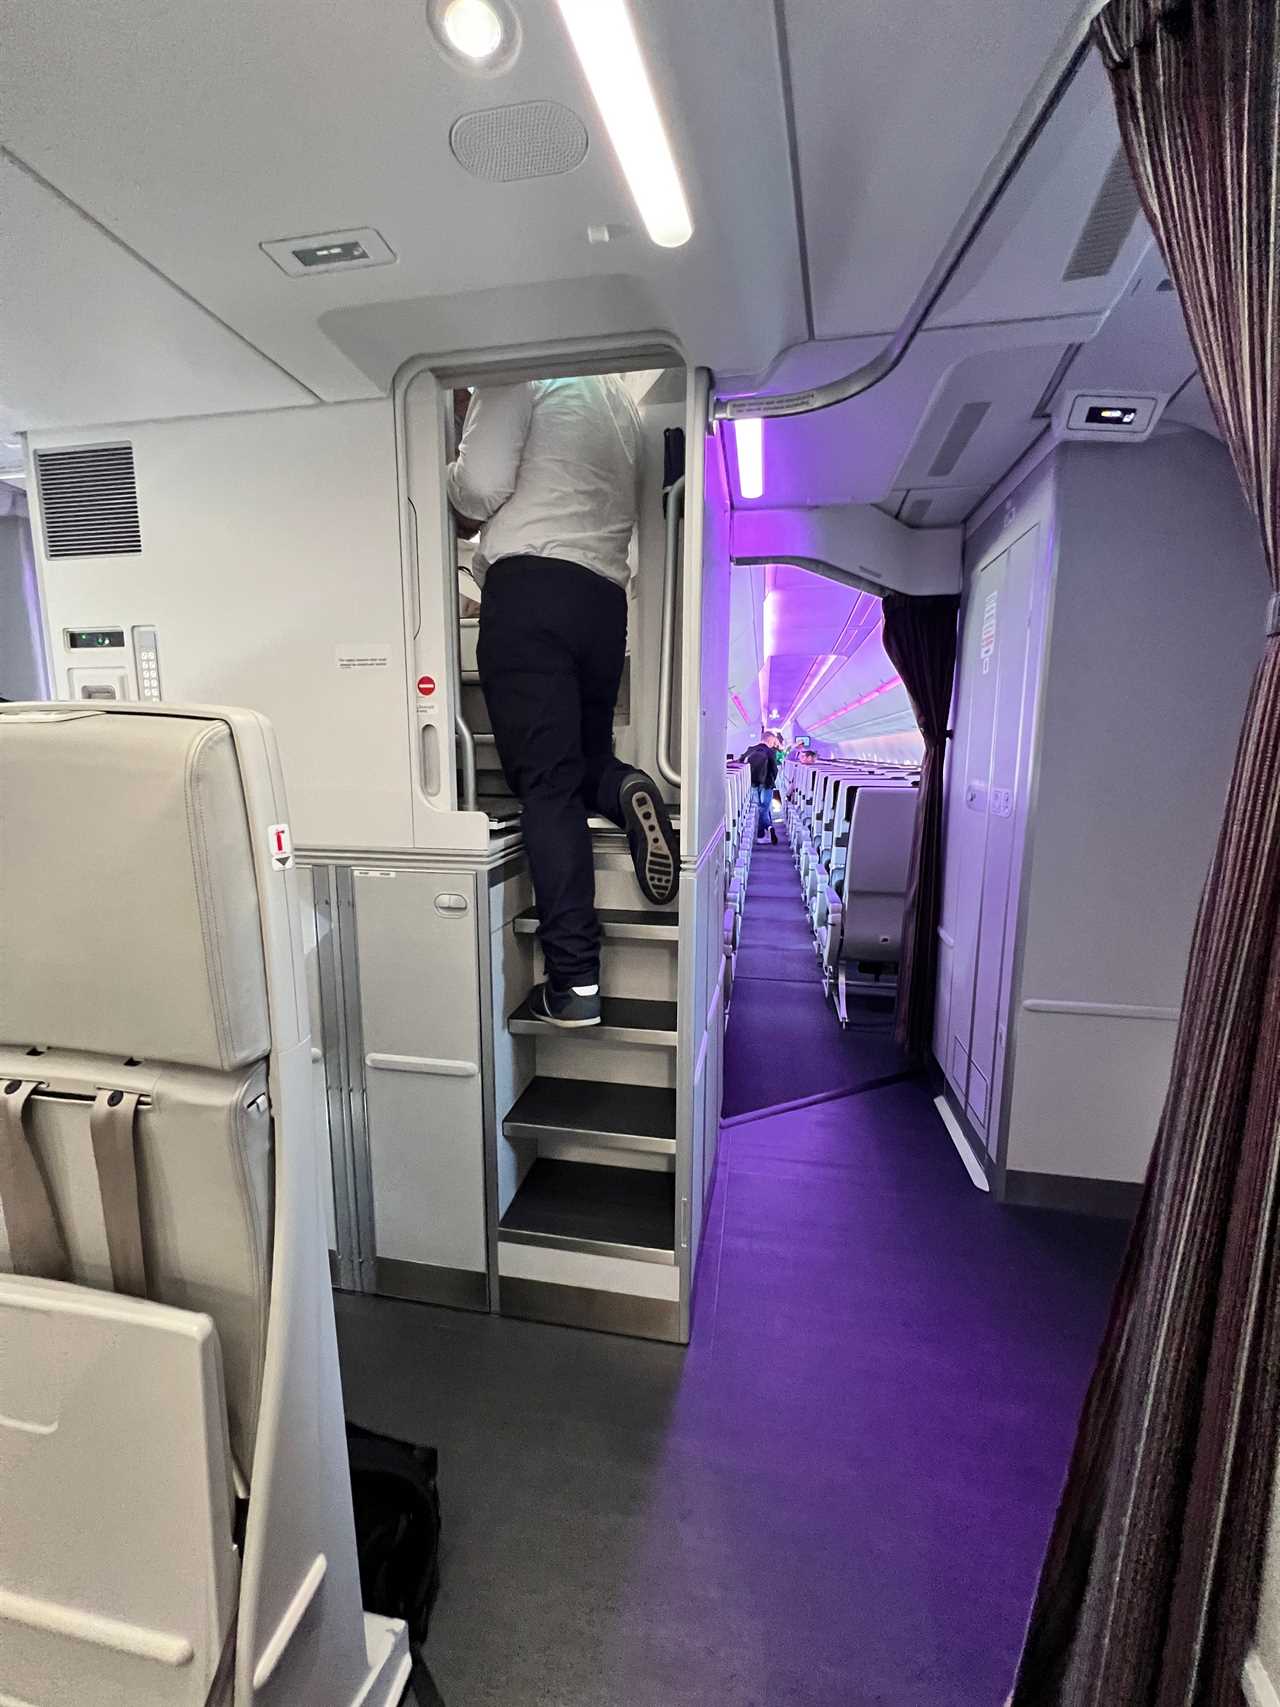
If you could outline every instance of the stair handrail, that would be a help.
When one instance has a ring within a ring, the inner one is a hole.
[[[685,475],[680,475],[669,489],[665,522],[665,542],[658,688],[657,767],[662,778],[676,788],[681,787],[681,773],[671,765],[670,754],[674,684],[673,658],[678,554],[685,499]]]

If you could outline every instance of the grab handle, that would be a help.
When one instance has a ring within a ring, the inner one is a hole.
[[[681,787],[681,774],[671,765],[670,748],[673,715],[674,673],[673,665],[677,575],[681,523],[684,515],[685,476],[681,475],[670,487],[667,506],[660,644],[658,698],[657,766],[662,778],[675,787]]]
[[[475,738],[460,709],[455,714],[455,725],[462,749],[462,777],[464,810],[477,811],[477,762]]]

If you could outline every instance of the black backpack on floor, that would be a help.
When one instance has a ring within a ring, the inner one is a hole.
[[[436,1448],[415,1445],[347,1423],[347,1433],[362,1600],[366,1610],[406,1621],[414,1664],[413,1681],[419,1707],[444,1707],[422,1654],[439,1585],[440,1504],[437,1486],[438,1456]]]

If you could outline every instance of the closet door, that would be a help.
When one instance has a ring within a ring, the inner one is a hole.
[[[1010,553],[1006,550],[976,571],[970,591],[962,637],[946,855],[951,903],[948,910],[951,960],[950,997],[942,1066],[960,1106],[968,1108],[974,1003],[982,929],[984,871],[998,671],[995,655],[1001,633],[1000,612]]]
[[[985,810],[974,814],[983,818],[985,831],[980,883],[978,931],[974,973],[966,1112],[993,1155],[998,1131],[998,1087],[1003,1065],[1005,1034],[1002,992],[1007,988],[1006,964],[1013,952],[1016,924],[1016,880],[1015,849],[1026,766],[1024,756],[1034,702],[1034,681],[1029,680],[1031,607],[1040,531],[1038,525],[1021,536],[1004,555],[1000,581],[984,592],[979,668],[983,673],[984,706],[990,706],[991,726],[985,778],[976,763],[968,774],[982,794]]]

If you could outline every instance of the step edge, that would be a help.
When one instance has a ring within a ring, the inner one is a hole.
[[[570,1142],[586,1142],[599,1147],[630,1151],[642,1154],[676,1155],[677,1138],[654,1135],[610,1132],[595,1127],[571,1126],[561,1122],[543,1122],[508,1119],[503,1121],[503,1134],[508,1138],[533,1139],[558,1139]]]
[[[500,1225],[498,1231],[499,1242],[557,1249],[588,1255],[602,1255],[629,1260],[645,1261],[664,1266],[676,1266],[675,1245],[669,1247],[640,1246],[612,1241],[586,1239],[568,1235],[532,1232],[505,1228]]]

